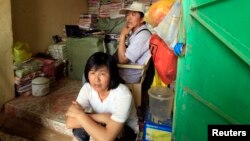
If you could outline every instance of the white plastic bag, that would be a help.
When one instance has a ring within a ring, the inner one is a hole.
[[[173,5],[169,12],[164,18],[158,25],[158,26],[154,28],[155,32],[171,47],[172,50],[178,41],[178,37],[179,27],[181,15],[181,3],[177,0]]]

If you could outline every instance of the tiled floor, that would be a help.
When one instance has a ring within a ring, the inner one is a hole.
[[[29,96],[22,96],[18,97],[11,101],[5,104],[4,111],[5,109],[5,113],[26,119],[26,120],[30,120],[43,125],[61,133],[68,135],[72,135],[71,130],[67,129],[65,126],[65,114],[67,109],[71,103],[71,101],[75,99],[80,89],[82,84],[81,81],[75,80],[70,80],[67,78],[63,78],[51,87],[50,92],[48,95],[40,97],[36,97],[31,95]]]

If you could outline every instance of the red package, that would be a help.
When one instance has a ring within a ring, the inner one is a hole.
[[[55,65],[54,67],[55,60],[49,59],[39,58],[37,58],[43,62],[43,65],[42,70],[45,74],[45,76],[54,76],[55,72]]]
[[[177,58],[178,58],[174,53],[173,51],[157,34],[153,34],[151,37],[149,46],[154,64],[156,70],[160,78],[165,84],[169,84],[175,80],[176,79],[177,63]]]

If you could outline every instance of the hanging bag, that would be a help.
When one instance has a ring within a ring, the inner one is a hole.
[[[154,34],[151,36],[149,48],[151,52],[154,65],[159,77],[165,84],[169,84],[175,80],[176,79],[177,61],[177,57],[167,44],[156,34]]]
[[[168,13],[158,25],[158,26],[154,28],[155,32],[167,43],[169,47],[173,50],[174,47],[178,41],[178,36],[180,24],[182,14],[181,11],[181,4],[180,0],[177,0],[173,5]]]

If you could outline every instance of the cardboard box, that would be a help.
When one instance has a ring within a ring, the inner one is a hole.
[[[143,141],[171,141],[172,129],[172,127],[165,125],[156,124],[148,121],[144,122]]]

